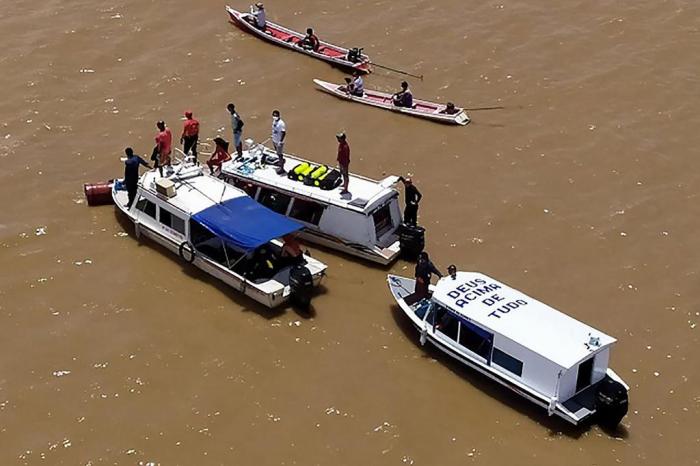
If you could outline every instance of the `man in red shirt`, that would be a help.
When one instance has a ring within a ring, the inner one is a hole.
[[[183,153],[188,154],[191,150],[191,155],[194,156],[194,160],[198,163],[197,156],[197,149],[199,129],[199,124],[198,120],[194,119],[191,111],[186,111],[185,114],[186,119],[184,123],[183,130],[180,141],[183,146]]]
[[[162,166],[171,166],[172,138],[171,130],[167,128],[164,121],[157,122],[157,127],[159,131],[155,139],[156,145],[153,155],[157,157],[155,160],[161,176],[163,176]]]
[[[343,177],[343,187],[341,193],[341,195],[349,193],[348,189],[349,181],[350,148],[346,138],[346,134],[343,132],[339,132],[336,136],[338,143],[338,152],[337,159],[340,171]]]

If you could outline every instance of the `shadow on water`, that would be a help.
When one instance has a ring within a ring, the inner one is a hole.
[[[300,318],[309,319],[316,316],[316,311],[312,303],[308,308],[304,309],[294,306],[288,302],[280,306],[271,309],[259,303],[191,264],[186,263],[178,256],[160,244],[143,235],[137,240],[135,233],[134,224],[123,214],[115,209],[115,216],[121,228],[128,233],[131,239],[137,242],[139,247],[146,246],[162,254],[176,265],[180,266],[183,272],[189,277],[204,283],[216,289],[223,294],[244,312],[253,312],[268,320],[280,317],[291,308]],[[326,293],[327,289],[322,284],[314,290],[313,297]]]
[[[592,423],[585,423],[577,426],[569,423],[557,416],[547,416],[546,411],[533,403],[519,396],[497,382],[485,376],[474,369],[460,363],[431,344],[426,344],[423,348],[425,358],[433,359],[438,361],[469,384],[529,418],[533,421],[545,427],[548,431],[548,435],[554,437],[562,434],[574,439],[578,439],[592,428]],[[391,312],[397,326],[409,340],[419,345],[419,333],[414,327],[398,305],[391,305]],[[601,430],[612,437],[619,438],[627,438],[628,430],[621,425],[615,428],[601,428]]]

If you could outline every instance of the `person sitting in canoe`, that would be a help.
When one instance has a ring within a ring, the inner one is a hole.
[[[320,42],[318,38],[314,33],[313,28],[307,28],[306,35],[301,41],[296,44],[306,50],[311,50],[315,52],[318,52],[320,46]]]
[[[214,152],[206,163],[210,170],[210,174],[213,176],[217,167],[220,174],[221,168],[223,163],[232,159],[228,151],[229,143],[220,137],[216,137],[213,141],[217,147]]]
[[[452,102],[448,102],[445,108],[438,113],[442,114],[453,115],[457,113],[458,111],[455,106]]]
[[[353,78],[346,77],[345,79],[346,85],[339,88],[339,90],[344,91],[351,95],[359,97],[364,97],[364,84],[363,79],[361,75],[357,70],[353,74]]]
[[[257,2],[256,4],[251,6],[250,12],[252,16],[248,18],[251,23],[257,28],[264,31],[266,27],[266,14],[264,8],[263,2]]]
[[[403,81],[401,85],[402,90],[392,95],[392,100],[394,105],[398,107],[413,108],[413,97],[407,82]]]

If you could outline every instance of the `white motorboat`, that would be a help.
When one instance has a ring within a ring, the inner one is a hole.
[[[242,191],[216,178],[204,174],[201,167],[190,163],[177,164],[169,175],[161,177],[157,170],[148,171],[140,178],[135,202],[127,209],[128,196],[120,180],[116,180],[112,189],[114,204],[134,223],[137,237],[143,234],[199,268],[260,303],[271,308],[293,299],[304,306],[308,304],[312,288],[318,285],[325,274],[326,265],[309,256],[285,257],[282,251],[283,243],[277,239],[301,230],[301,225],[258,204]]]
[[[450,356],[507,387],[521,396],[574,424],[596,419],[602,425],[616,426],[627,412],[629,386],[608,366],[611,348],[615,339],[522,293],[484,274],[472,272],[458,272],[454,275],[441,278],[435,286],[431,286],[432,296],[413,303],[414,279],[388,275],[389,287],[397,303],[413,324],[421,333],[421,343],[428,341]]]
[[[264,165],[260,163],[263,155],[270,161],[277,161],[277,155],[263,145],[247,140],[242,160],[225,162],[222,169],[222,179],[244,190],[261,204],[304,225],[301,237],[309,241],[382,264],[388,264],[394,261],[403,250],[409,256],[415,255],[422,250],[424,243],[424,229],[401,226],[402,219],[398,192],[395,187],[399,177],[390,176],[378,181],[350,173],[349,188],[350,194],[341,195],[339,172],[331,167],[286,154],[284,158],[285,176],[278,175],[276,165]]]

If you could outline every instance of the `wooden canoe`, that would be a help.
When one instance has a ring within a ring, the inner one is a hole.
[[[264,31],[255,27],[250,21],[252,17],[251,13],[240,12],[228,6],[226,10],[232,24],[249,33],[259,38],[294,51],[302,53],[342,68],[358,71],[362,73],[371,73],[370,58],[362,53],[360,62],[352,62],[347,59],[348,49],[321,41],[319,51],[307,50],[297,45],[306,35],[266,20],[266,27]]]
[[[393,105],[392,94],[379,91],[365,89],[364,95],[361,97],[352,95],[340,89],[343,85],[326,82],[318,79],[314,79],[314,83],[322,90],[343,99],[349,100],[404,114],[427,119],[448,124],[467,125],[471,120],[464,109],[456,107],[456,113],[452,114],[440,113],[447,108],[445,104],[415,99],[413,99],[413,108],[399,107]]]

